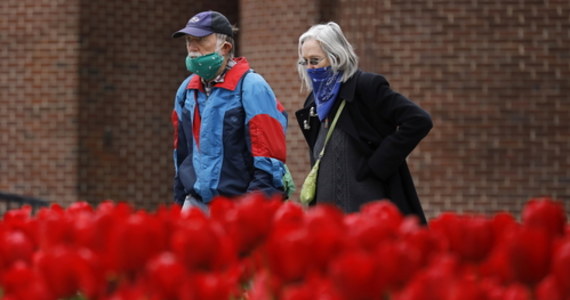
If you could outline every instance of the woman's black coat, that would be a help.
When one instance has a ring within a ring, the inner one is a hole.
[[[349,80],[342,84],[338,98],[346,100],[346,106],[340,116],[335,130],[343,130],[351,137],[362,154],[357,180],[361,180],[366,177],[373,176],[386,185],[385,190],[389,198],[405,214],[413,214],[418,216],[424,224],[426,220],[417,195],[413,181],[406,162],[406,158],[417,145],[428,133],[432,127],[432,121],[429,114],[417,105],[405,97],[390,89],[389,84],[383,76],[376,74],[357,71]],[[312,92],[305,102],[303,109],[296,112],[297,119],[312,154],[321,122],[311,113],[311,109],[316,110]],[[334,116],[341,101],[336,101],[335,105],[329,115]],[[311,164],[315,163],[311,154]],[[358,199],[353,200],[358,201],[365,201]]]

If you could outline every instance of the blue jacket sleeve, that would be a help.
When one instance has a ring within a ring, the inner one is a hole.
[[[174,202],[182,205],[186,196],[187,192],[180,179],[179,174],[180,166],[185,159],[189,154],[188,145],[182,122],[184,99],[185,101],[185,88],[189,81],[188,77],[180,86],[176,94],[173,112],[172,110],[171,120],[174,132],[173,135],[173,158],[175,173],[173,185]]]
[[[277,193],[283,193],[283,185],[282,178],[285,173],[286,147],[285,137],[287,125],[287,119],[282,106],[279,103],[269,85],[258,73],[251,73],[244,78],[242,94],[242,100],[246,116],[246,121],[250,143],[249,147],[253,158],[254,170],[253,178],[248,187],[248,191],[260,190],[269,195]]]

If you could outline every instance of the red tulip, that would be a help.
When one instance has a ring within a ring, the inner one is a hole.
[[[18,300],[23,299],[46,300],[51,300],[55,298],[48,289],[42,277],[36,272],[26,263],[20,261],[15,263],[5,272],[0,280],[0,285],[3,289],[3,295],[2,299],[11,299]]]
[[[482,276],[480,282],[480,286],[483,293],[482,299],[493,300],[503,300],[503,296],[505,288],[503,284],[494,278],[490,278],[488,277]]]
[[[428,264],[434,256],[440,255],[447,250],[446,242],[444,241],[437,235],[431,230],[427,227],[423,226],[415,231],[409,232],[401,236],[401,238],[406,245],[406,247],[412,248],[420,255],[419,260],[417,263],[420,266],[424,266]]]
[[[292,284],[284,286],[279,298],[277,299],[284,300],[342,300],[347,298],[341,296],[336,288],[330,280],[316,275],[309,275],[304,281],[297,284]]]
[[[395,205],[387,200],[380,200],[367,203],[362,208],[360,213],[352,214],[345,217],[344,222],[347,229],[347,242],[356,244],[354,245],[359,248],[362,247],[369,251],[373,251],[379,243],[396,238],[401,225],[404,218]]]
[[[520,227],[515,218],[511,214],[504,212],[500,212],[496,214],[491,218],[491,225],[493,233],[494,239],[494,245],[499,244],[500,242],[505,240],[505,238]]]
[[[228,267],[237,260],[235,248],[230,238],[219,223],[213,220],[210,220],[201,214],[188,219],[181,220],[176,230],[172,235],[170,243],[172,250],[175,254],[183,263],[189,271],[194,271],[201,270],[205,271],[222,270]]]
[[[345,241],[346,229],[342,220],[343,216],[342,212],[338,208],[328,205],[319,205],[308,210],[305,219],[306,227],[309,232],[310,250],[314,253],[318,253],[318,255],[314,255],[312,265],[324,272],[330,261],[334,260],[336,255],[343,249]]]
[[[561,291],[564,296],[570,298],[570,237],[566,237],[566,239],[562,240],[555,248],[552,259],[552,273],[553,277],[557,284],[562,290]]]
[[[533,299],[531,290],[529,290],[526,286],[519,284],[511,284],[506,286],[495,281],[484,278],[481,280],[480,287],[483,294],[480,299],[495,300],[529,300]]]
[[[32,211],[31,206],[25,205],[20,208],[6,211],[2,217],[0,225],[0,233],[2,230],[11,231],[18,231],[23,233],[32,242],[34,246],[38,245],[38,224],[37,218],[32,217]]]
[[[553,276],[549,276],[543,280],[536,286],[535,291],[535,300],[563,300],[568,299],[568,295],[564,296],[563,291],[563,287],[558,285],[555,278]]]
[[[111,200],[105,200],[100,203],[97,207],[96,212],[99,214],[110,214],[118,217],[120,216],[124,216],[132,214],[132,208],[128,203],[124,202],[117,202],[117,203]]]
[[[467,262],[479,262],[487,256],[493,245],[494,237],[493,235],[492,224],[489,220],[481,216],[461,216],[450,213],[445,213],[430,222],[430,229],[435,232],[441,234],[444,239],[448,242],[450,251],[454,252],[463,260]]]
[[[368,202],[361,207],[360,215],[364,218],[369,218],[374,220],[378,223],[380,223],[389,228],[396,230],[401,224],[404,221],[404,217],[400,211],[391,201],[387,200],[380,200],[378,201]]]
[[[115,223],[117,226],[109,233],[107,255],[110,263],[113,270],[131,275],[144,269],[146,262],[159,253],[167,248],[167,243],[165,234],[155,218],[142,211],[127,217],[122,223]]]
[[[511,282],[514,278],[514,271],[511,267],[509,249],[509,245],[513,234],[518,230],[520,226],[516,221],[513,216],[505,212],[501,212],[493,216],[490,221],[494,239],[493,242],[493,246],[484,260],[480,261],[476,267],[482,276],[504,283]]]
[[[35,264],[42,278],[46,282],[47,286],[56,299],[71,297],[77,294],[80,290],[80,271],[86,271],[82,268],[84,263],[76,250],[65,246],[57,246],[36,253]]]
[[[486,259],[478,264],[477,268],[481,276],[489,278],[500,281],[502,283],[512,282],[515,278],[514,271],[511,266],[510,259],[510,252],[509,239],[506,239],[501,242],[496,244],[494,248]]]
[[[262,193],[253,193],[236,200],[235,208],[230,210],[226,210],[224,215],[222,212],[221,205],[217,204],[222,200],[215,199],[212,204],[216,203],[216,207],[213,211],[216,220],[220,221],[230,237],[234,240],[239,256],[244,256],[255,249],[261,243],[266,239],[272,227],[273,215],[278,208],[281,202],[276,199],[266,199]]]
[[[30,218],[32,215],[32,210],[33,212],[32,206],[28,204],[25,204],[20,207],[15,209],[11,209],[5,212],[3,216],[3,219],[7,221],[11,219],[11,218],[26,219]]]
[[[99,227],[99,218],[92,212],[87,212],[83,211],[83,212],[75,214],[70,223],[71,235],[72,244],[79,247],[85,247],[94,250],[100,251],[106,245],[105,241],[110,237],[110,233],[106,232],[102,233],[101,231],[107,228],[103,227]]]
[[[420,224],[419,219],[415,216],[406,216],[402,221],[398,229],[398,234],[404,236],[422,230],[426,228],[424,225]]]
[[[377,201],[365,205],[360,212],[344,215],[334,206],[320,205],[306,209],[292,202],[266,198],[257,193],[237,199],[219,197],[211,204],[209,216],[195,209],[183,214],[177,205],[159,207],[154,214],[134,210],[126,203],[103,202],[95,209],[85,202],[75,202],[65,209],[58,205],[42,208],[32,217],[30,206],[8,211],[0,221],[0,288],[4,300],[34,299],[51,300],[80,296],[88,299],[115,300],[129,299],[168,300],[224,299],[275,300],[303,299],[334,300],[348,299],[437,300],[481,299],[488,300],[570,300],[570,230],[562,204],[548,199],[533,199],[526,204],[520,225],[509,213],[499,213],[490,218],[473,215],[443,214],[431,222],[430,227],[420,226],[417,219],[404,217],[390,201]]]
[[[527,202],[523,210],[522,215],[523,225],[535,228],[541,228],[550,234],[556,236],[561,236],[565,233],[566,219],[566,215],[562,203],[556,202],[550,198],[534,198]]]
[[[180,289],[179,297],[173,299],[192,299],[225,300],[237,298],[238,292],[236,278],[223,273],[211,272],[213,273],[201,273],[195,274],[183,283]]]
[[[358,249],[363,249],[367,251],[374,251],[378,245],[380,243],[393,240],[397,238],[397,228],[394,228],[392,225],[383,223],[381,221],[362,215],[355,214],[345,217],[344,221],[346,229],[346,242],[354,247]]]
[[[245,292],[244,299],[251,300],[261,300],[274,299],[278,293],[279,288],[282,284],[280,280],[276,277],[271,275],[269,269],[261,269],[254,275],[252,280],[251,287]]]
[[[126,283],[118,286],[118,287],[110,292],[109,291],[109,295],[101,299],[108,300],[131,300],[148,299],[148,291],[147,293],[146,287],[140,284],[130,284]],[[192,299],[185,299],[181,298],[181,300],[194,300]],[[162,299],[149,299],[150,300],[164,300]]]
[[[88,299],[98,299],[106,292],[107,286],[107,274],[101,263],[100,256],[86,248],[78,248],[74,250],[77,256],[77,262],[75,266],[75,271],[79,286],[79,291]]]
[[[39,244],[39,248],[45,249],[62,245],[74,245],[74,236],[73,232],[72,219],[66,216],[64,209],[56,205],[52,205],[49,210],[45,210],[38,213]]]
[[[92,206],[88,203],[84,201],[76,201],[78,202],[74,202],[67,207],[66,212],[69,215],[74,215],[84,213],[92,213],[94,210]]]
[[[485,299],[486,295],[484,290],[475,275],[470,273],[465,273],[467,274],[462,274],[451,284],[449,289],[445,298],[447,300],[478,300]]]
[[[313,268],[315,254],[311,248],[311,237],[308,229],[304,226],[300,226],[296,228],[285,227],[283,228],[275,228],[272,233],[267,242],[266,249],[267,253],[268,265],[272,273],[285,282],[297,281],[303,279],[307,271]]]
[[[379,286],[375,281],[379,271],[375,262],[375,257],[367,252],[357,250],[343,253],[332,262],[330,266],[330,276],[333,282],[339,289],[346,299],[383,299],[382,290],[383,286]]]
[[[298,204],[292,201],[286,201],[278,208],[273,216],[273,225],[278,228],[282,228],[291,226],[295,227],[299,225],[304,222],[305,216],[305,212],[303,208]]]
[[[458,268],[458,261],[452,256],[446,255],[442,255],[437,257],[424,269],[418,272],[401,291],[393,292],[393,300],[437,300],[446,299],[450,291],[450,287],[454,282],[457,276]]]
[[[114,206],[107,203],[103,203],[98,206],[94,215],[89,218],[76,222],[74,226],[75,235],[84,237],[77,239],[79,244],[91,249],[96,253],[102,255],[103,263],[107,269],[113,269],[117,268],[115,261],[116,257],[112,251],[117,247],[118,231],[120,228],[124,228],[124,223],[130,218],[131,214],[130,209],[120,205]]]
[[[289,285],[285,287],[281,294],[279,298],[281,300],[315,300],[315,295],[312,287],[302,283],[297,285]]]
[[[415,247],[415,245],[406,240],[399,240],[401,241],[386,242],[378,246],[378,249],[373,253],[376,259],[376,263],[378,267],[378,275],[376,276],[375,285],[383,288],[385,287],[391,290],[395,290],[404,286],[416,273],[422,267],[423,259],[420,248]]]
[[[27,235],[22,232],[18,230],[10,230],[6,232],[0,231],[0,268],[5,267],[9,267],[13,263],[21,260],[27,263],[30,263],[35,250],[35,246],[32,241]]]
[[[547,274],[549,270],[551,260],[552,242],[549,235],[545,231],[534,228],[524,227],[514,233],[511,240],[508,241],[508,260],[512,269],[516,280],[524,284],[532,286],[541,281]]]
[[[147,263],[147,274],[148,280],[146,284],[152,292],[150,293],[159,299],[177,299],[179,290],[183,283],[189,280],[186,269],[172,252],[164,252]]]
[[[532,295],[530,290],[526,287],[522,285],[518,284],[514,284],[505,288],[502,298],[502,299],[507,300],[532,300]]]
[[[235,208],[238,201],[224,197],[220,196],[214,198],[210,204],[209,211],[210,209],[210,216],[214,219],[221,221],[224,219],[226,214]]]

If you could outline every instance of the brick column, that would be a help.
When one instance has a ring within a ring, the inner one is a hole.
[[[298,127],[294,112],[301,108],[307,93],[300,91],[300,82],[298,78],[296,66],[298,58],[297,44],[299,36],[318,20],[320,15],[319,1],[301,1],[287,0],[281,1],[241,0],[240,5],[240,54],[247,57],[252,67],[267,80],[275,92],[277,97],[284,105],[289,115],[289,128],[287,134],[287,147],[288,155],[287,162],[299,191],[305,176],[310,168],[307,146]]]
[[[237,22],[237,1],[193,1],[169,0],[158,3],[150,2],[102,0],[82,2],[80,32],[81,39],[80,80],[79,92],[80,98],[79,147],[80,151],[78,184],[80,198],[95,203],[105,199],[130,202],[138,207],[153,208],[160,204],[172,204],[172,183],[174,172],[172,157],[172,129],[170,117],[177,88],[189,74],[184,65],[186,51],[183,39],[172,39],[171,34],[184,26],[190,17],[203,10],[217,10],[227,15],[233,24]]]
[[[78,30],[78,1],[67,1],[63,6],[57,1],[1,0],[0,6],[0,190],[7,192],[42,198],[51,201],[65,204],[76,200],[77,136],[77,110],[79,41]]]

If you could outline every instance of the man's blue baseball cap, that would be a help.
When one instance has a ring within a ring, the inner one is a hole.
[[[232,27],[228,20],[225,16],[218,12],[214,11],[203,11],[190,18],[186,26],[172,35],[173,39],[185,35],[190,35],[198,37],[203,37],[209,35],[213,33],[219,33],[224,34],[229,36],[233,36],[233,32]]]

